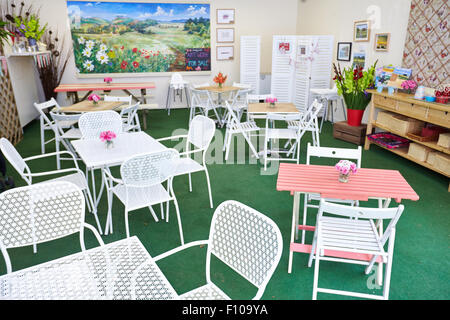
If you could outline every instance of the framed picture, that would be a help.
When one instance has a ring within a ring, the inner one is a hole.
[[[234,58],[234,47],[232,46],[217,46],[217,60],[233,60]]]
[[[389,47],[390,33],[378,33],[380,34],[375,34],[375,50],[378,51],[388,51]]]
[[[340,61],[350,61],[351,59],[352,47],[352,43],[350,42],[338,42],[337,55],[337,60]]]
[[[217,42],[220,43],[230,43],[234,42],[234,28],[217,28]]]
[[[365,42],[369,41],[370,37],[370,22],[368,21],[358,21],[354,23],[354,41],[357,42]]]
[[[217,24],[234,24],[235,20],[235,9],[217,9]]]

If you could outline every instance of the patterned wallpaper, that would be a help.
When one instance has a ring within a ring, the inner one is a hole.
[[[450,83],[450,66],[449,59],[450,37],[450,15],[449,17],[450,6],[448,0],[412,0],[406,41],[403,58],[403,67],[413,69],[413,77],[416,82],[427,87],[435,88],[441,84]]]

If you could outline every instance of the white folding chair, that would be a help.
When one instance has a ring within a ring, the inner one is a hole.
[[[356,149],[339,148],[321,147],[315,147],[308,143],[307,146],[306,164],[309,165],[311,164],[311,157],[327,158],[345,160],[351,160],[355,161],[358,169],[361,168],[362,147],[360,146]],[[303,225],[306,225],[307,213],[307,208],[319,208],[319,205],[315,205],[310,202],[315,201],[320,201],[320,194],[304,193]],[[353,206],[359,204],[358,201],[352,200],[330,199],[325,199],[327,202],[342,203],[348,204]],[[302,232],[302,243],[304,243],[305,237],[305,229]],[[296,231],[296,239],[298,236],[298,228]]]
[[[170,115],[171,104],[171,95],[173,95],[174,102],[177,95],[179,96],[181,103],[182,101],[182,93],[183,89],[185,91],[186,99],[189,108],[188,86],[188,82],[185,81],[180,73],[177,72],[172,74],[169,84],[166,102],[166,109],[168,109],[168,115]]]
[[[252,90],[249,88],[243,88],[236,91],[229,103],[231,108],[235,113],[237,116],[239,120],[241,120],[244,113],[246,113],[248,108],[248,101],[247,97],[250,91]],[[231,116],[226,109],[226,113],[224,117],[225,121],[228,122],[231,120]],[[248,116],[245,118],[248,119]]]
[[[309,132],[311,132],[312,137],[313,145],[316,146],[320,147],[320,132],[318,118],[318,114],[313,113],[315,112],[316,106],[320,103],[316,100],[314,100],[314,102],[306,109],[305,116],[305,120],[313,119],[314,120],[306,123],[305,121],[302,124],[297,121],[289,121],[287,122],[288,126],[288,128],[299,128],[299,126],[303,126],[303,130]]]
[[[180,296],[181,299],[190,300],[204,299],[209,300],[227,300],[231,298],[211,280],[211,256],[215,256],[258,289],[252,300],[256,300],[261,298],[269,281],[278,265],[282,252],[283,245],[280,229],[271,219],[259,212],[237,201],[225,201],[217,207],[212,218],[209,236],[209,240],[194,241],[166,252],[154,258],[155,262],[189,248],[207,245],[206,268],[206,284],[191,291],[185,293]],[[134,299],[138,288],[146,284],[133,281],[131,287],[135,289],[131,294]],[[132,279],[141,271],[137,270]]]
[[[33,183],[33,178],[38,177],[42,177],[54,175],[60,175],[59,177],[47,180],[44,182],[65,181],[73,183],[82,190],[86,198],[89,211],[94,215],[100,235],[102,231],[99,221],[96,208],[93,202],[93,199],[89,190],[85,174],[79,169],[78,164],[73,154],[68,151],[62,151],[29,157],[27,158],[22,158],[10,141],[5,138],[0,138],[0,150],[13,167],[25,181],[29,185],[34,185],[43,183]],[[36,173],[32,173],[27,163],[27,162],[38,159],[42,159],[53,156],[64,154],[71,156],[75,167]]]
[[[317,292],[373,299],[388,299],[389,294],[396,225],[404,209],[404,205],[400,205],[396,208],[370,208],[358,207],[329,203],[321,198],[311,253],[309,259],[308,266],[312,266],[312,260],[315,259],[313,287],[313,300],[317,299]],[[383,295],[378,295],[322,288],[318,287],[319,265],[321,260],[367,265],[364,274],[369,274],[377,261],[386,264],[384,279]],[[381,235],[377,230],[376,222],[384,219],[392,220]],[[324,213],[340,216],[341,217],[323,216]],[[356,256],[366,258],[362,260],[355,258]],[[387,252],[383,247],[388,243]]]
[[[113,232],[112,219],[112,210],[113,194],[125,205],[125,217],[126,237],[130,236],[128,217],[128,212],[147,207],[148,207],[156,222],[159,222],[158,218],[152,207],[154,205],[161,204],[161,211],[163,203],[167,203],[166,222],[169,220],[169,201],[173,201],[175,206],[178,221],[181,244],[184,245],[184,240],[178,204],[172,186],[173,175],[176,169],[174,160],[179,159],[179,153],[174,149],[167,149],[167,150],[134,156],[123,162],[120,168],[121,179],[114,178],[108,167],[103,172],[106,184],[108,199],[108,215],[105,230],[105,235],[109,231]],[[167,181],[167,189],[161,184]]]
[[[186,144],[185,151],[180,154],[180,158],[174,161],[176,165],[174,176],[178,176],[188,174],[189,178],[189,189],[192,193],[192,188],[191,173],[202,171],[205,172],[207,183],[211,209],[213,206],[212,195],[209,176],[206,164],[206,153],[214,136],[216,128],[213,120],[201,115],[196,115],[189,125],[189,130],[187,135],[181,135],[158,139],[158,141],[173,140],[186,138]],[[190,156],[197,154],[201,155],[201,164]],[[190,150],[190,144],[194,145],[194,149]]]
[[[266,118],[266,125],[264,149],[264,170],[267,170],[267,161],[295,161],[298,165],[300,157],[300,143],[303,136],[311,126],[322,107],[322,104],[315,102],[311,105],[312,111],[311,115],[307,113],[303,114],[285,114],[269,113]],[[287,140],[286,146],[290,144],[291,145],[290,149],[276,149],[273,147],[268,148],[271,140],[278,140],[283,139]],[[278,128],[274,127],[273,121],[281,121],[285,127]],[[268,157],[269,152],[277,154],[286,154],[286,157]],[[287,126],[285,124],[290,122],[295,120],[299,127]]]
[[[78,159],[77,154],[69,140],[77,139],[81,139],[81,132],[78,128],[72,127],[67,130],[65,124],[68,123],[77,123],[82,114],[76,114],[68,115],[50,111],[50,115],[53,120],[53,126],[55,134],[55,140],[57,164],[57,169],[60,169],[60,160],[72,160],[72,157],[68,158],[61,158],[59,153],[60,149],[60,143],[70,152],[72,153],[74,157]]]
[[[36,250],[37,244],[65,237],[78,232],[80,236],[80,244],[82,251],[86,251],[84,239],[84,228],[91,229],[100,245],[105,244],[95,228],[89,224],[85,223],[85,204],[82,192],[77,186],[70,182],[58,181],[16,188],[0,193],[0,225],[0,250],[6,262],[7,274],[12,272],[11,261],[6,249],[32,245]]]
[[[189,122],[191,122],[194,117],[198,114],[202,114],[207,117],[209,117],[210,110],[211,112],[212,110],[219,124],[222,124],[221,119],[217,111],[216,106],[209,91],[207,90],[199,90],[191,87],[191,102],[190,115]],[[200,112],[196,112],[198,108]]]
[[[45,111],[49,111],[50,108],[60,109],[60,106],[54,98],[49,99],[51,100],[41,103],[34,103],[34,106],[39,113],[40,126],[41,146],[41,153],[44,154],[45,152],[45,144],[46,144],[56,139],[52,138],[46,141],[45,138],[45,131],[53,131],[55,134],[55,129],[53,126],[54,122],[48,117]],[[68,121],[66,122],[60,122],[59,125],[63,129],[72,128],[77,121]]]
[[[224,151],[226,151],[225,160],[228,160],[229,153],[231,148],[231,142],[234,134],[242,134],[248,144],[250,149],[256,158],[259,158],[258,152],[256,150],[251,141],[251,134],[256,132],[260,130],[260,129],[253,120],[250,120],[242,123],[232,109],[228,101],[225,101],[226,108],[230,116],[230,120],[226,123],[226,131],[224,143]]]
[[[140,103],[141,102],[136,102],[138,103],[122,108],[119,115],[122,117],[123,123],[123,132],[140,131],[141,131],[140,120],[139,122],[138,111]]]
[[[117,112],[110,110],[105,111],[101,111],[89,112],[83,114],[79,119],[78,125],[82,135],[82,139],[99,139],[101,132],[109,130],[115,132],[113,133],[119,134],[123,132],[123,123],[122,118]]]

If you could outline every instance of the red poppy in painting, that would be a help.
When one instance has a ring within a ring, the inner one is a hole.
[[[135,53],[139,50],[137,48],[133,48],[132,51],[134,53]]]
[[[145,59],[149,59],[150,57],[148,54],[146,57],[145,55]]]
[[[124,46],[120,46],[122,47],[119,49],[123,50],[124,48]]]
[[[134,61],[133,64],[134,68],[135,68],[139,67],[139,63],[136,61]]]
[[[128,64],[126,61],[122,61],[121,66],[122,69],[126,69],[126,68]]]

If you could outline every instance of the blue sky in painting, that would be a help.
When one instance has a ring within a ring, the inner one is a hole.
[[[108,20],[112,20],[117,16],[126,16],[131,18],[140,20],[149,19],[164,21],[193,18],[209,18],[210,12],[209,4],[170,3],[141,3],[119,2],[97,2],[67,1],[69,15],[78,14],[83,18],[95,17]]]

